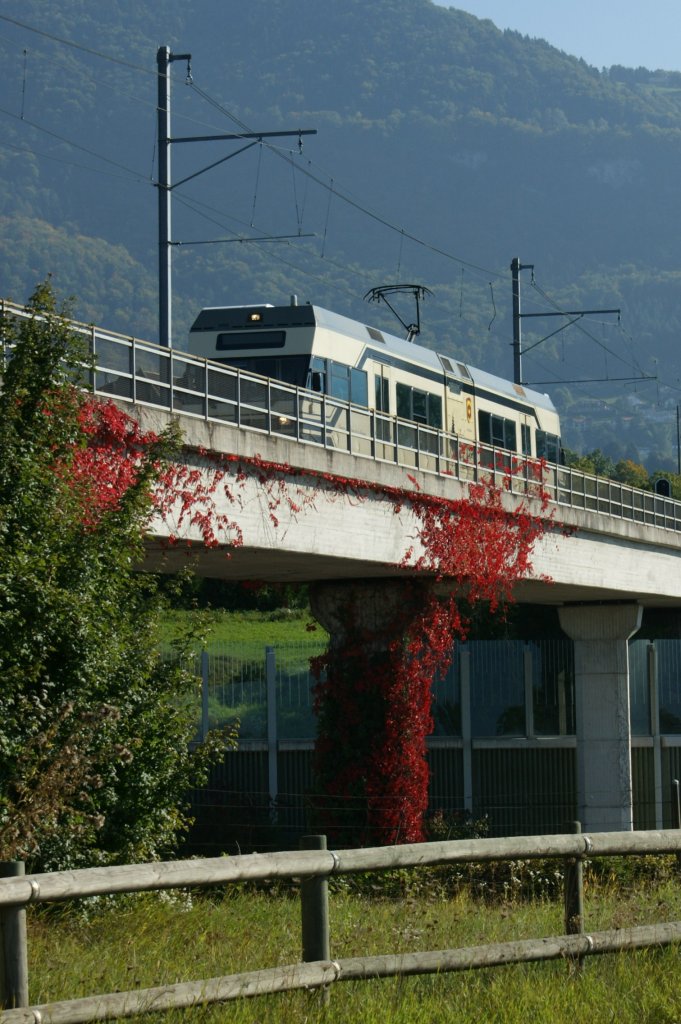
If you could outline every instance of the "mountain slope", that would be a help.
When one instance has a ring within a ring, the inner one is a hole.
[[[534,263],[538,288],[522,275],[526,311],[622,306],[624,332],[613,318],[584,322],[537,347],[524,361],[530,381],[555,381],[569,445],[610,448],[614,455],[674,461],[677,354],[678,239],[676,185],[681,169],[681,75],[614,68],[605,74],[545,44],[426,0],[208,0],[191,6],[170,0],[160,10],[126,0],[84,3],[80,0],[5,0],[0,19],[0,43],[6,71],[1,107],[4,145],[0,149],[0,291],[21,300],[48,271],[63,291],[76,293],[80,315],[119,330],[149,337],[156,323],[156,48],[165,42],[177,53],[192,52],[193,87],[185,85],[185,61],[173,63],[173,134],[191,135],[238,131],[240,125],[256,131],[318,130],[299,150],[296,135],[251,148],[175,189],[173,239],[184,243],[250,236],[287,236],[277,243],[186,244],[174,250],[174,317],[179,341],[201,305],[250,301],[285,301],[290,293],[395,329],[387,313],[360,300],[370,286],[402,278],[427,284],[435,293],[424,309],[424,341],[506,375],[510,375],[510,258]],[[178,182],[240,147],[236,143],[173,145],[173,181]],[[662,366],[665,389],[641,384],[632,406],[630,386],[613,379],[655,373]],[[523,327],[528,349],[563,321],[525,320]],[[604,376],[607,382],[581,387],[559,381]]]

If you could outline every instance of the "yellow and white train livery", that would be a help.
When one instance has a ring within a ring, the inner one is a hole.
[[[203,308],[190,329],[189,353],[375,411],[378,420],[387,426],[390,418],[445,431],[476,444],[489,445],[555,463],[560,461],[560,427],[558,414],[549,396],[508,381],[447,356],[314,305],[293,303],[284,306],[262,305]]]

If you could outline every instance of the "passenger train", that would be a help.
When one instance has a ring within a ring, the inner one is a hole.
[[[293,296],[291,304],[203,308],[190,329],[189,353],[340,399],[376,412],[384,424],[389,417],[444,430],[466,441],[493,446],[558,463],[561,454],[559,416],[549,397],[403,339],[311,304],[298,304]]]

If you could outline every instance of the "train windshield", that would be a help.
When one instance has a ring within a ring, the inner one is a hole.
[[[310,363],[310,357],[306,355],[278,356],[271,356],[259,356],[219,358],[217,361],[225,363],[238,369],[244,370],[300,387],[305,387],[307,380]]]
[[[220,333],[216,336],[216,351],[231,351],[249,349],[266,349],[281,348],[285,347],[286,332],[282,330],[278,331],[259,331]]]

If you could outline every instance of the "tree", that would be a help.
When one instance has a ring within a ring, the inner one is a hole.
[[[643,465],[635,462],[631,459],[624,459],[617,462],[614,471],[614,478],[619,481],[633,487],[647,490],[651,489],[651,480],[650,475]]]
[[[584,455],[579,455],[569,449],[564,449],[566,464],[571,467],[585,473],[595,475],[613,478],[615,477],[615,465],[611,457],[605,454],[599,449],[595,449],[591,452]]]
[[[193,753],[189,745],[195,726],[194,678],[177,660],[163,662],[158,651],[162,598],[155,578],[134,571],[141,558],[145,526],[154,507],[155,486],[179,438],[171,432],[163,436],[142,433],[136,422],[111,403],[100,404],[75,384],[82,379],[85,355],[46,283],[31,297],[32,318],[3,320],[4,340],[9,349],[0,396],[0,681],[3,713],[0,722],[0,859],[21,857],[36,867],[53,868],[116,860],[150,859],[170,852],[187,821],[181,798],[201,780],[218,746],[216,741]]]

